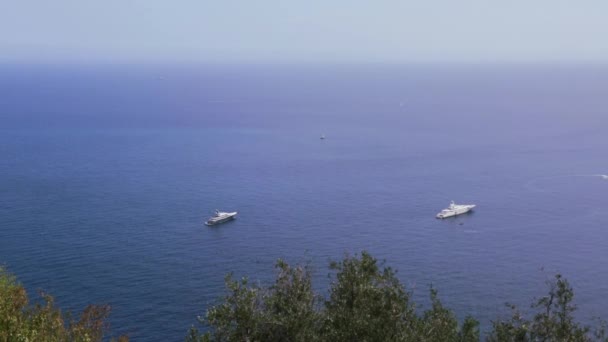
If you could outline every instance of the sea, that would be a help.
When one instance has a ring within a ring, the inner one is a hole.
[[[254,65],[7,64],[0,65],[0,263],[25,286],[34,301],[39,290],[53,295],[62,310],[77,312],[90,303],[110,303],[112,310],[110,321],[112,335],[126,334],[134,341],[182,341],[196,321],[225,294],[224,277],[230,273],[237,279],[247,276],[252,284],[270,285],[276,273],[274,263],[280,258],[291,264],[310,264],[316,290],[324,295],[333,280],[328,263],[366,251],[393,268],[422,311],[429,308],[429,287],[437,288],[441,300],[461,319],[472,314],[486,332],[494,320],[511,315],[505,303],[517,304],[523,311],[548,292],[546,282],[559,272],[574,286],[578,320],[591,323],[594,317],[608,317],[608,178],[608,109],[608,67],[599,65]],[[472,213],[441,221],[434,217],[451,202],[478,205]],[[238,219],[212,228],[202,224],[215,210],[238,211]]]

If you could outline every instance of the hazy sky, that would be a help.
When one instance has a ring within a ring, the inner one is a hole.
[[[168,62],[179,61],[224,62],[398,62],[608,62],[608,0],[583,0],[444,0],[393,1],[387,0],[302,0],[298,1],[230,0],[99,0],[0,0],[0,60],[67,61],[133,61]]]

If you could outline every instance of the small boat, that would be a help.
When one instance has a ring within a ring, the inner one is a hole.
[[[468,212],[477,206],[474,204],[469,204],[459,205],[454,203],[452,200],[448,208],[444,209],[436,215],[436,218],[442,219],[446,218],[463,214]]]
[[[222,212],[216,209],[214,215],[205,222],[205,225],[210,226],[211,226],[223,223],[232,220],[236,217],[237,213],[238,212]]]
[[[325,135],[323,134],[321,134],[320,139],[323,140],[325,139]]]

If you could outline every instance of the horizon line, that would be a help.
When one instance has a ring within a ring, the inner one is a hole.
[[[43,61],[39,60],[0,60],[0,66],[31,66],[35,67],[54,66],[60,67],[65,66],[85,67],[89,66],[144,67],[336,67],[340,68],[359,67],[482,67],[603,67],[608,67],[608,61],[601,60],[587,61],[564,60],[560,61],[517,60],[493,61],[439,61],[435,60],[423,61],[298,61],[213,61],[191,60],[186,61],[156,60],[50,60]]]

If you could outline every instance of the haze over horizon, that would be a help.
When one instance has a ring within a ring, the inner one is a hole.
[[[499,3],[480,0],[468,0],[451,3],[439,1],[376,1],[372,3],[346,1],[289,3],[276,1],[251,2],[239,1],[214,2],[189,0],[176,3],[137,0],[125,1],[84,2],[67,0],[48,2],[26,0],[0,4],[0,62],[95,62],[182,63],[187,62],[222,63],[417,63],[421,62],[442,63],[604,63],[608,61],[608,45],[604,43],[608,30],[608,3],[599,1],[574,2],[563,0],[515,1]]]

